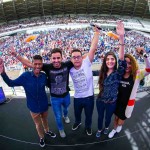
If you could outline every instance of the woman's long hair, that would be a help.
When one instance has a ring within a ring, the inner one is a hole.
[[[132,74],[134,81],[136,77],[136,73],[138,69],[139,69],[138,64],[136,60],[133,56],[129,54],[125,54],[125,58],[129,58],[131,62],[131,76]]]
[[[112,55],[115,59],[116,63],[115,62],[114,70],[118,69],[117,68],[117,59],[115,54],[113,53],[115,52],[111,52],[111,51],[107,53],[106,54],[104,57],[102,65],[100,69],[99,80],[98,79],[99,89],[100,91],[98,96],[100,96],[103,91],[103,85],[105,77],[107,76],[108,68],[106,64],[106,60],[108,56],[108,55]]]

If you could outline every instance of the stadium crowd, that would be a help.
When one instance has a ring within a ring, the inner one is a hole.
[[[24,33],[19,33],[16,35],[5,38],[0,40],[0,54],[2,58],[5,62],[6,67],[8,68],[11,66],[20,66],[17,64],[20,64],[17,59],[13,58],[14,57],[9,56],[10,46],[13,43],[16,48],[18,53],[22,56],[26,57],[30,60],[32,59],[33,55],[38,54],[42,55],[45,63],[49,63],[49,54],[53,48],[61,48],[63,52],[63,59],[65,60],[70,58],[70,54],[71,50],[75,48],[79,48],[83,53],[87,53],[89,51],[92,37],[93,35],[92,28],[88,27],[87,28],[69,29],[55,29],[47,31],[43,31],[35,32],[37,38],[29,43],[25,42],[25,39],[31,35]],[[46,17],[42,19],[37,18],[30,20],[24,20],[17,22],[12,22],[14,23],[0,25],[0,33],[28,27],[40,26],[44,24],[47,25],[70,24],[68,23],[86,23],[93,22],[97,23],[116,24],[116,21],[120,18],[115,16],[74,16],[60,17]],[[135,47],[140,45],[144,46],[147,52],[150,52],[150,38],[143,35],[134,31],[126,31],[125,38],[125,42],[126,46],[125,48],[127,53],[132,53],[134,57],[140,61],[144,61],[135,53]],[[118,40],[111,39],[108,35],[107,37],[106,33],[111,29],[104,29],[100,37],[97,51],[95,55],[94,62],[101,63],[102,58],[107,52],[111,50],[116,52],[117,55],[118,49]],[[132,23],[137,23],[135,24],[143,26],[140,21],[136,20],[132,20],[131,18],[121,18],[123,20],[124,24],[128,24],[129,21],[132,26]],[[19,67],[14,67],[17,68]]]
[[[134,19],[129,17],[125,17],[121,18],[116,16],[100,16],[96,15],[90,16],[91,15],[85,16],[86,15],[74,16],[67,15],[69,16],[56,16],[50,17],[52,16],[42,18],[36,17],[31,19],[27,19],[16,21],[9,22],[9,24],[7,24],[5,23],[0,25],[0,33],[11,31],[19,29],[27,28],[36,26],[47,25],[67,24],[72,23],[78,23],[82,24],[92,22],[103,24],[113,24],[115,25],[117,20],[121,20],[123,21],[125,26],[132,26],[132,27],[136,24],[137,28],[138,27],[144,28],[146,26],[138,19]]]

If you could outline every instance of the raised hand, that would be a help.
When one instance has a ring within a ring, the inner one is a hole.
[[[136,52],[140,55],[144,55],[142,54],[146,52],[145,51],[144,47],[136,47]]]
[[[124,25],[122,21],[117,21],[116,31],[119,36],[119,46],[120,44],[119,49],[119,58],[120,60],[124,60],[124,52],[125,48],[123,47],[125,47],[124,40],[124,33],[125,35]]]
[[[4,72],[5,72],[3,59],[0,58],[0,74]]]
[[[11,52],[10,50],[11,55],[16,56],[17,53],[13,45],[11,45],[10,48]]]
[[[122,21],[117,21],[116,31],[119,36],[124,36],[125,32],[124,27],[124,25]]]

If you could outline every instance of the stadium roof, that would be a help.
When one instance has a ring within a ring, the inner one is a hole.
[[[20,20],[25,18],[29,18],[47,16],[53,15],[78,14],[103,14],[127,16],[136,17],[146,18],[150,19],[150,13],[147,0],[0,0],[0,23],[6,22],[7,23],[13,20]]]

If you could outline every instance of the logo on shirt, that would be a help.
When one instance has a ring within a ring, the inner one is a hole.
[[[128,87],[126,86],[131,84],[130,83],[125,81],[120,81],[120,82],[123,88],[124,87]]]
[[[80,70],[76,72],[73,72],[72,75],[72,79],[74,83],[75,89],[77,93],[81,93],[86,91],[87,89],[88,91],[87,78],[86,77],[83,69]]]
[[[67,81],[68,73],[67,68],[64,68],[64,69],[52,71],[50,71],[51,77],[51,93],[57,95],[61,95],[67,92]]]

